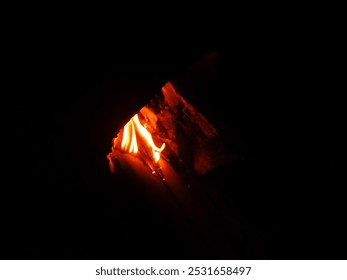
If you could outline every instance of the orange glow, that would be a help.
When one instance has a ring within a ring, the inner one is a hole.
[[[124,126],[122,140],[121,145],[121,149],[126,152],[137,154],[139,151],[139,141],[143,141],[148,146],[152,153],[153,160],[158,163],[161,153],[165,147],[165,142],[159,149],[155,144],[152,137],[151,133],[142,125],[139,119],[138,114],[135,114],[128,123]]]
[[[137,153],[138,151],[138,149],[136,135],[134,123],[132,118],[124,127],[123,136],[121,146],[122,150],[131,153]]]

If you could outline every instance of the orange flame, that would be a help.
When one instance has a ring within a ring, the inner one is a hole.
[[[131,119],[124,127],[122,140],[121,145],[122,150],[127,152],[136,154],[139,150],[137,138],[137,134],[148,144],[151,149],[153,158],[155,162],[159,161],[161,153],[165,147],[165,142],[159,149],[155,144],[152,137],[151,133],[142,125],[139,119],[138,114],[135,114]]]

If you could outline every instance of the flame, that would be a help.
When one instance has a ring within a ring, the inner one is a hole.
[[[121,145],[121,149],[126,152],[137,154],[139,151],[139,143],[137,135],[141,139],[148,145],[151,150],[153,159],[156,163],[159,161],[161,153],[165,147],[165,143],[164,142],[160,148],[156,146],[154,142],[151,134],[141,123],[137,114],[136,113],[124,127]]]

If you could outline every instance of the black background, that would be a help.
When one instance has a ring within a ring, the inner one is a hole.
[[[330,57],[324,51],[322,35],[309,25],[297,27],[278,20],[264,20],[219,22],[202,16],[198,21],[194,19],[172,25],[162,24],[165,18],[159,18],[152,24],[132,20],[97,24],[91,19],[79,22],[47,24],[43,20],[31,25],[22,24],[15,34],[8,57],[12,60],[8,69],[10,86],[7,90],[10,113],[3,118],[10,131],[5,136],[11,145],[3,147],[11,156],[6,165],[11,167],[3,186],[3,231],[5,235],[1,257],[5,259],[149,259],[224,258],[217,255],[200,255],[191,251],[188,244],[179,242],[185,231],[168,232],[166,227],[169,221],[155,217],[141,195],[125,188],[133,182],[122,182],[122,186],[113,186],[115,180],[109,172],[106,156],[110,149],[111,141],[118,129],[160,89],[165,82],[177,76],[191,64],[213,51],[221,54],[219,77],[215,94],[204,96],[211,110],[227,122],[240,140],[240,145],[246,163],[222,167],[214,172],[215,186],[223,196],[229,199],[243,222],[254,221],[255,228],[250,228],[246,235],[256,236],[263,245],[262,250],[250,247],[245,250],[235,248],[236,258],[285,259],[337,259],[346,257],[343,224],[344,220],[340,157],[341,113],[333,80],[337,77],[330,72]]]

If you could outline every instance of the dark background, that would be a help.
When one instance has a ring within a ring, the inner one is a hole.
[[[3,185],[3,243],[1,253],[2,259],[218,259],[232,257],[244,259],[337,259],[346,257],[344,218],[340,159],[341,111],[333,81],[336,77],[329,70],[329,57],[322,55],[321,39],[314,28],[296,28],[289,24],[262,21],[227,24],[194,22],[189,24],[155,29],[148,25],[137,24],[132,28],[128,26],[83,24],[22,26],[11,51],[11,85],[8,90],[10,114],[4,117],[10,132],[4,136],[11,142],[10,156],[7,166],[11,166],[8,180]],[[220,167],[210,174],[214,182],[213,186],[233,207],[235,213],[246,227],[242,230],[246,246],[235,246],[235,251],[227,255],[200,254],[190,248],[183,229],[172,230],[164,217],[154,214],[157,210],[130,186],[139,182],[115,180],[109,171],[106,156],[111,147],[111,140],[120,127],[150,99],[167,81],[180,75],[188,66],[212,52],[219,52],[218,77],[202,97],[202,102],[209,105],[212,112],[227,123],[238,138],[238,148],[246,161]],[[253,242],[263,245],[252,247]]]

